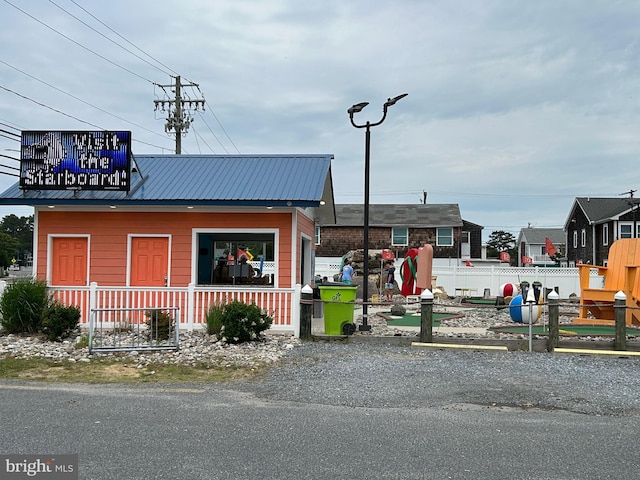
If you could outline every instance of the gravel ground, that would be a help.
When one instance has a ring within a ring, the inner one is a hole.
[[[630,416],[640,414],[640,360],[631,358],[591,357],[512,352],[446,351],[382,344],[309,342],[290,350],[280,366],[272,370],[262,380],[242,384],[241,388],[267,398],[286,401],[357,407],[384,408],[392,407],[405,408],[428,406],[451,408],[472,408],[481,407],[560,410],[592,415]]]

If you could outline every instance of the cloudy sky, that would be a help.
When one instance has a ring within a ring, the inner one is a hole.
[[[485,238],[494,229],[518,233],[521,227],[562,227],[576,196],[617,196],[640,187],[637,164],[640,159],[640,2],[633,0],[441,0],[324,0],[320,3],[295,0],[149,0],[97,2],[86,0],[0,0],[0,166],[0,172],[12,172],[19,145],[12,134],[24,130],[132,130],[134,154],[172,152],[175,141],[165,134],[163,112],[154,112],[154,101],[168,98],[160,85],[173,83],[172,75],[200,86],[183,89],[188,98],[206,98],[207,110],[195,113],[191,130],[183,142],[183,153],[250,154],[287,153],[334,153],[332,168],[335,198],[338,203],[362,203],[364,186],[364,130],[352,128],[346,111],[353,103],[370,102],[355,121],[379,121],[385,100],[405,92],[409,95],[390,108],[385,123],[371,129],[371,203],[419,203],[427,191],[427,203],[458,203],[463,219],[485,226]],[[28,207],[0,207],[0,215],[32,213]],[[1,174],[0,192],[18,179]]]

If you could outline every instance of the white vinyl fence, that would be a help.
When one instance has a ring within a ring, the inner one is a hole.
[[[481,296],[485,293],[485,289],[489,289],[489,294],[493,296],[498,295],[500,285],[507,283],[513,283],[518,284],[525,280],[532,284],[535,280],[541,282],[544,288],[558,288],[560,298],[568,298],[572,293],[580,297],[580,288],[578,268],[511,267],[492,266],[482,267],[450,266],[434,266],[432,273],[436,277],[436,286],[443,288],[448,295],[455,296],[462,292],[467,295]],[[326,276],[330,278],[339,272],[341,257],[317,257],[315,265],[315,276]],[[395,263],[396,267],[396,280],[399,284],[401,280],[399,273],[404,259],[397,259]],[[591,286],[597,286],[602,277],[598,277],[595,269],[591,273],[592,277]]]

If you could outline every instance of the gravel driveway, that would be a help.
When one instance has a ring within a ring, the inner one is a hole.
[[[237,385],[241,389],[269,399],[340,406],[381,408],[388,407],[426,407],[465,408],[485,407],[560,410],[593,415],[632,416],[640,412],[640,359],[592,356],[582,356],[520,352],[497,352],[432,350],[413,347],[359,343],[352,344],[309,342],[293,349],[280,367],[275,368],[261,380]]]

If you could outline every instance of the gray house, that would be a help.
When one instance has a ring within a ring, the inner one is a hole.
[[[618,239],[625,238],[640,238],[640,214],[638,210],[640,203],[640,198],[605,198],[579,197],[575,200],[565,224],[564,228],[567,233],[567,251],[566,256],[570,266],[580,263],[590,263],[596,265],[606,265],[611,244]]]
[[[526,263],[535,266],[547,266],[556,265],[555,261],[551,259],[547,248],[547,244],[546,240],[549,239],[554,247],[559,251],[565,252],[566,235],[564,230],[560,228],[522,228],[517,239],[518,255],[518,266],[522,266]],[[530,260],[530,262],[522,261],[525,259]]]
[[[482,226],[462,220],[458,204],[373,204],[369,210],[369,249],[388,249],[394,252],[396,258],[404,257],[408,250],[428,243],[432,245],[434,250],[434,264],[439,259],[444,259],[448,262],[481,257],[481,244]],[[364,205],[360,204],[335,204],[336,222],[333,224],[324,224],[316,225],[316,257],[339,257],[349,251],[363,248]]]

